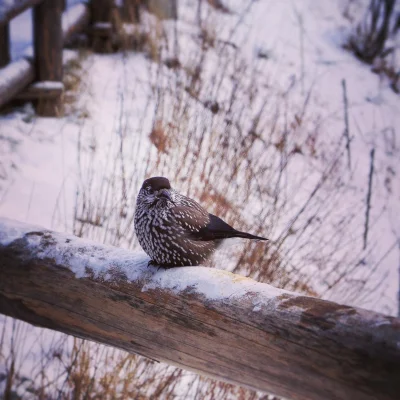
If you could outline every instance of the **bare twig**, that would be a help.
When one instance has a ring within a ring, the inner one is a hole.
[[[366,212],[365,223],[363,241],[364,239],[363,249],[366,249],[367,245],[367,240],[369,225],[369,219],[371,203],[372,185],[372,180],[374,169],[374,162],[375,148],[372,148],[370,154],[370,168],[369,172],[368,189],[367,197],[366,202],[366,207],[367,205]]]
[[[349,130],[348,109],[348,102],[347,95],[346,80],[344,79],[342,80],[343,94],[344,118],[345,127],[344,134],[344,135],[346,139],[346,149],[347,153],[348,165],[349,170],[351,170],[351,161],[350,140]]]
[[[294,10],[298,21],[300,32],[299,31],[300,42],[300,64],[301,74],[300,72],[301,78],[301,93],[304,94],[304,79],[305,73],[304,52],[304,25],[303,16],[295,7]]]

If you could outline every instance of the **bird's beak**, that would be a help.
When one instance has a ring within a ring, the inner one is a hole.
[[[172,199],[171,194],[168,189],[160,189],[162,190],[158,191],[157,196],[159,198],[164,198],[172,202],[173,202]]]

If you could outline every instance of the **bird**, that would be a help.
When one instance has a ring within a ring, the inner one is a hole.
[[[150,177],[144,181],[137,197],[134,219],[135,232],[140,245],[150,258],[149,265],[165,268],[200,265],[206,261],[221,244],[224,239],[233,238],[241,238],[265,241],[269,239],[237,230],[218,217],[209,213],[198,203],[194,200],[181,194],[172,188],[170,182],[166,177]]]

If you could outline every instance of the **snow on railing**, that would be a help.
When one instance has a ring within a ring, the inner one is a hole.
[[[166,270],[147,266],[148,258],[144,253],[117,248],[5,219],[0,219],[0,313],[37,325],[106,344],[222,380],[289,398],[304,399],[397,399],[400,392],[400,320],[370,311],[339,304],[286,291],[220,270],[203,267],[183,267]]]

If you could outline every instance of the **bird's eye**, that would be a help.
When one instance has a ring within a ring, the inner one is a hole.
[[[149,194],[153,194],[154,192],[154,191],[151,187],[147,187],[147,191]]]

